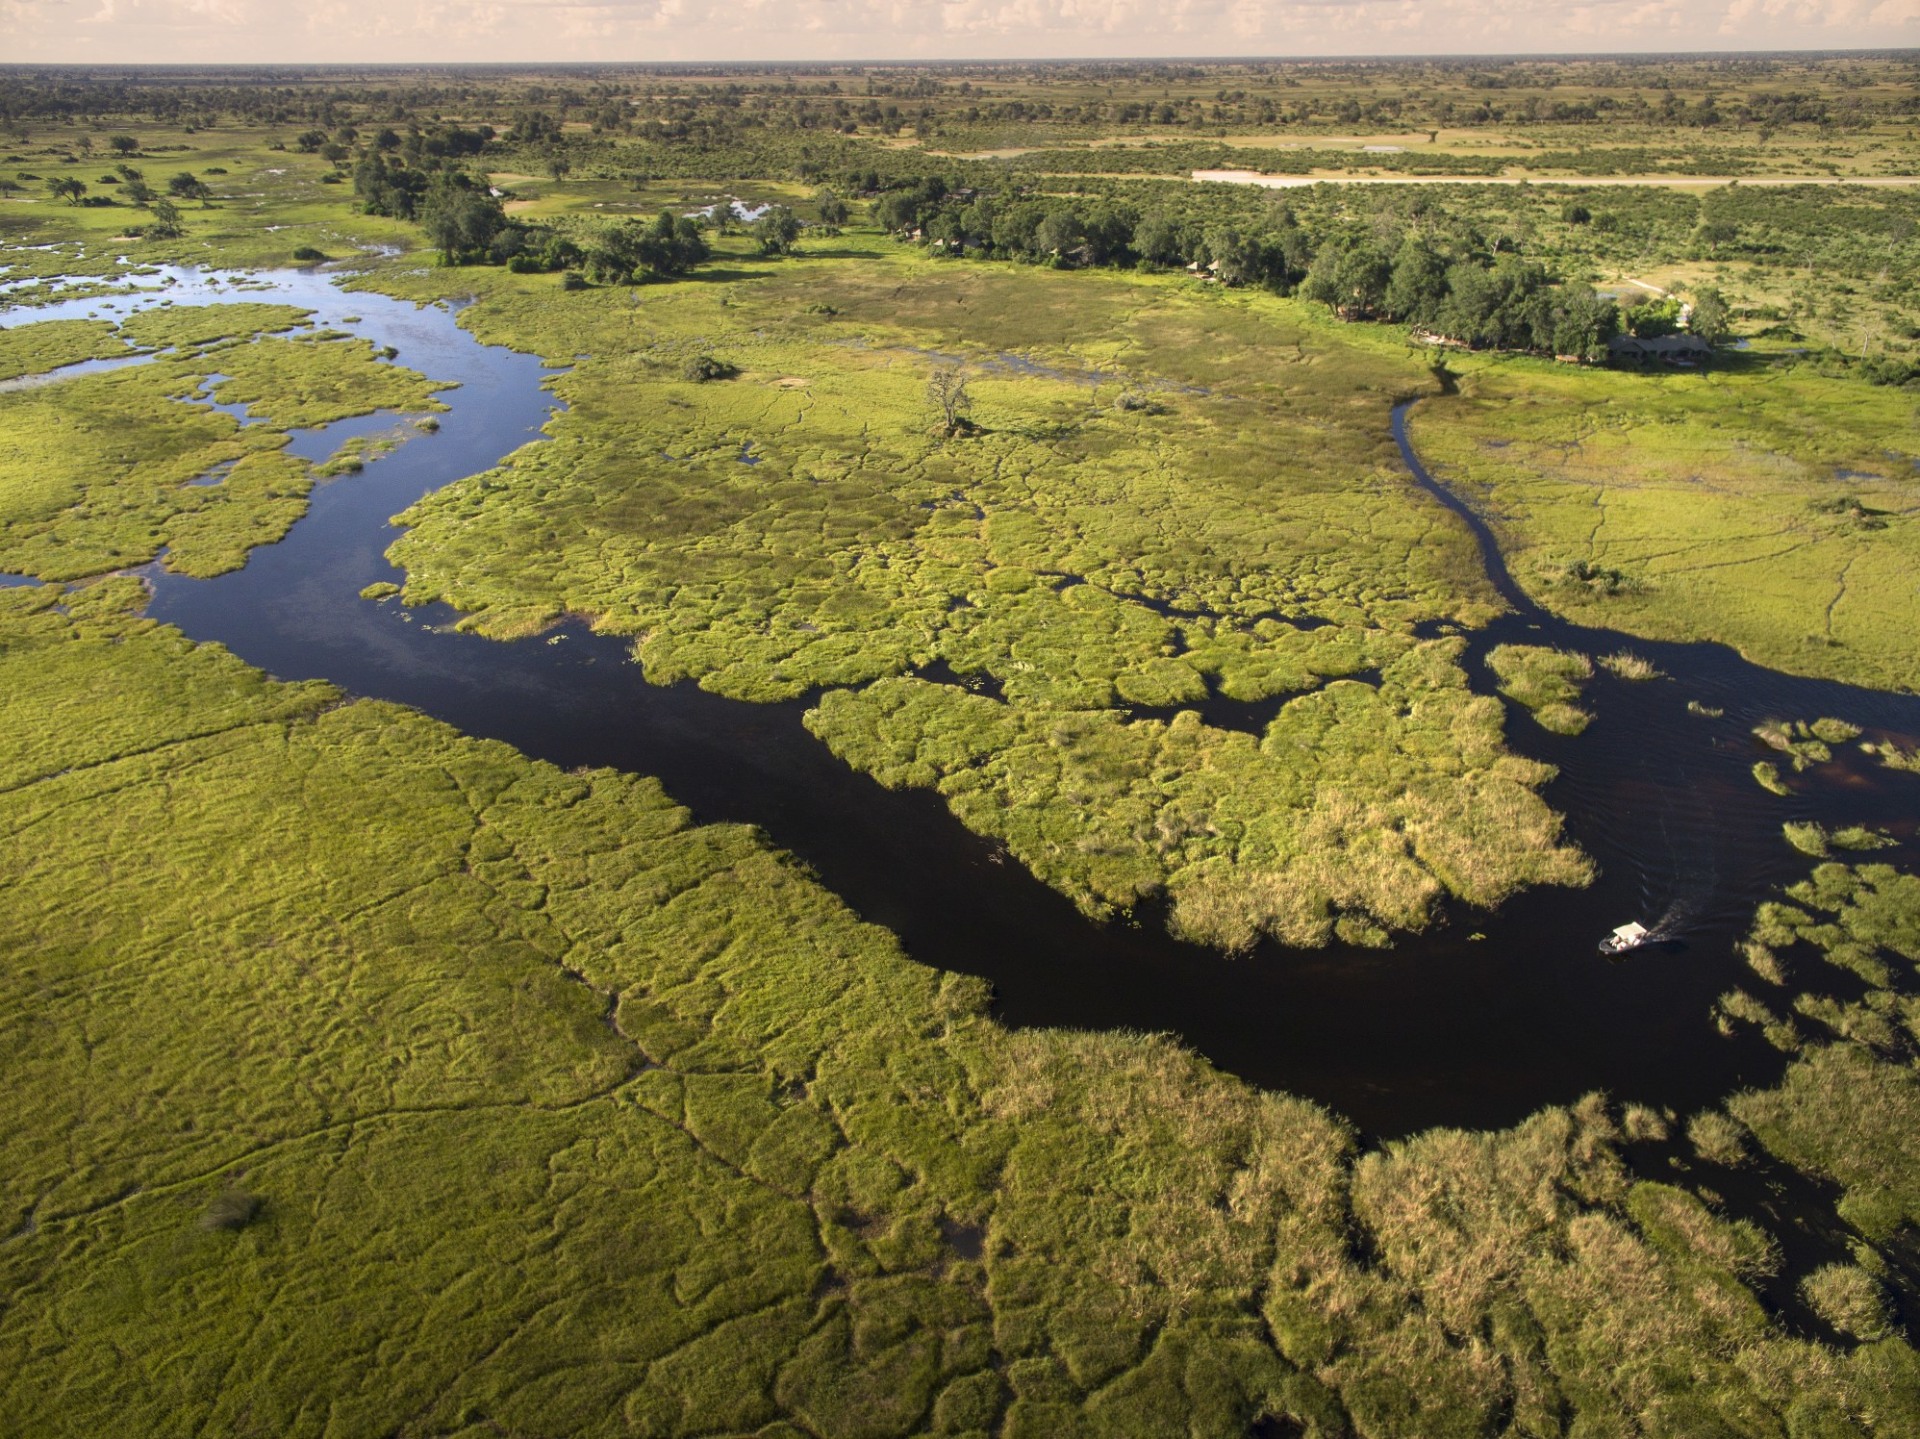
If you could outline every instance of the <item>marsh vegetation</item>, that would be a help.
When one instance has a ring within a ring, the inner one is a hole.
[[[564,408],[539,441],[433,491],[399,518],[393,580],[345,602],[494,637],[562,640],[565,615],[629,644],[649,678],[755,704],[792,700],[842,764],[929,794],[1092,917],[1141,913],[1220,949],[1341,943],[1329,963],[1591,870],[1552,807],[1550,747],[1604,744],[1609,705],[1668,703],[1694,727],[1727,711],[1661,640],[1721,637],[1785,669],[1911,689],[1903,390],[1852,368],[1769,361],[1687,376],[1460,356],[1458,396],[1420,406],[1413,424],[1441,479],[1494,524],[1529,595],[1611,634],[1485,638],[1503,607],[1471,534],[1400,467],[1387,425],[1393,404],[1436,387],[1425,347],[1264,289],[1098,265],[1077,272],[919,251],[812,198],[918,185],[949,143],[1111,137],[1121,125],[1328,127],[1487,109],[1490,124],[1580,127],[1633,114],[1705,164],[1770,125],[1806,164],[1822,133],[1898,154],[1902,71],[1788,105],[1781,92],[1830,70],[1745,70],[1742,98],[1648,116],[1623,98],[1643,71],[1572,70],[1550,103],[1533,68],[1439,69],[1398,115],[1337,66],[1263,117],[1260,72],[1165,77],[1173,96],[1121,121],[1123,72],[926,78],[928,116],[893,125],[903,95],[664,80],[592,97],[519,78],[339,82],[337,98],[252,87],[7,79],[23,165],[51,171],[94,121],[207,188],[183,233],[120,241],[129,208],[6,200],[7,284],[0,385],[0,569],[43,581],[0,589],[0,983],[8,1022],[0,1416],[25,1432],[840,1434],[1900,1435],[1920,1423],[1914,1264],[1920,902],[1908,828],[1831,819],[1846,786],[1906,796],[1914,735],[1864,713],[1786,708],[1712,729],[1791,882],[1752,914],[1733,987],[1695,1016],[1699,1046],[1754,1044],[1771,1064],[1707,1102],[1568,1092],[1516,1125],[1372,1136],[1308,1098],[1256,1089],[1164,1036],[1004,1026],[982,982],[920,965],[751,826],[698,823],[656,779],[603,768],[564,769],[321,682],[283,683],[147,617],[137,566],[229,573],[297,523],[326,461],[373,460],[395,431],[291,439],[349,416],[428,413],[446,376],[397,364],[383,336],[315,327],[299,305],[131,306],[145,263],[357,253],[352,284],[423,303],[462,297],[461,326],[549,361]],[[728,189],[821,212],[817,232],[704,233],[689,269],[481,264],[451,189],[446,233],[348,205],[361,148],[409,171],[484,173],[557,237],[608,233],[608,201],[683,217]],[[928,380],[964,364],[970,410],[928,404]],[[876,183],[800,171],[814,141]],[[853,119],[770,136],[769,116],[837,113]],[[1080,162],[1051,155],[1013,167],[1040,184]]]

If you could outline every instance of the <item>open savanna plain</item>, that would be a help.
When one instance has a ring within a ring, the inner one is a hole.
[[[1636,1436],[1849,1439],[1920,1429],[1920,1364],[1904,1326],[1916,1259],[1920,883],[1893,864],[1819,862],[1754,916],[1745,982],[1700,1019],[1700,1044],[1754,1029],[1779,1051],[1781,1079],[1684,1113],[1643,1095],[1570,1095],[1511,1128],[1371,1138],[1309,1099],[1254,1089],[1164,1036],[1006,1028],[979,981],[926,968],[750,827],[701,824],[646,775],[555,768],[399,707],[271,677],[147,618],[139,565],[229,572],[296,523],[319,476],[287,450],[288,431],[374,410],[428,416],[439,381],[284,306],[181,306],[0,329],[6,376],[147,352],[145,363],[0,391],[0,569],[32,582],[0,589],[0,1206],[0,1430],[30,1434],[1001,1436]],[[631,286],[436,262],[413,225],[355,213],[319,155],[267,149],[269,122],[186,132],[124,123],[218,184],[178,237],[120,239],[130,211],[0,199],[0,239],[23,274],[115,285],[118,264],[284,265],[301,245],[355,260],[346,283],[421,302],[455,299],[470,332],[567,366],[546,436],[397,517],[404,604],[451,603],[465,628],[520,643],[575,615],[628,640],[648,676],[751,702],[805,699],[807,727],[851,768],[927,791],[1100,922],[1146,914],[1216,948],[1386,942],[1527,888],[1588,879],[1511,728],[1580,728],[1592,658],[1518,646],[1469,668],[1469,635],[1501,611],[1471,534],[1407,477],[1387,428],[1393,404],[1416,396],[1415,440],[1514,545],[1516,576],[1544,602],[1637,634],[1731,639],[1763,662],[1910,689],[1910,638],[1818,577],[1858,553],[1848,592],[1904,564],[1897,450],[1912,391],[1777,367],[1680,378],[1455,356],[1451,396],[1403,329],[1342,324],[1298,300],[1171,275],[937,259],[854,222],[776,256],[732,233],[685,279]],[[1677,545],[1752,565],[1742,529],[1794,518],[1817,551],[1747,624],[1734,594],[1575,529],[1605,451],[1657,498],[1715,431],[1713,504],[1664,501]],[[527,182],[544,223],[602,225],[605,178]],[[758,186],[646,180],[646,205],[811,193],[771,168]],[[1792,1193],[1827,1241],[1815,1262],[1742,1193]],[[950,432],[927,399],[930,376],[959,367],[972,408]]]

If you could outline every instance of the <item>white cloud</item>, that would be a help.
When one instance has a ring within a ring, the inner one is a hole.
[[[1888,47],[1920,44],[1920,0],[1375,0],[731,0],[722,7],[700,0],[463,0],[313,0],[299,7],[268,0],[0,0],[0,48],[10,60],[174,61],[685,60],[1075,56],[1280,55],[1565,52],[1583,50]]]

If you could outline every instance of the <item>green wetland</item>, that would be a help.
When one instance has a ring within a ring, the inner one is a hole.
[[[20,201],[20,236],[66,235],[73,281],[0,313],[0,734],[1,1002],[7,1123],[0,1131],[0,1427],[25,1433],[883,1436],[1901,1436],[1920,1424],[1919,882],[1910,630],[1884,613],[1907,544],[1900,472],[1839,478],[1857,503],[1805,519],[1808,473],[1716,476],[1725,517],[1800,515],[1815,554],[1857,555],[1865,600],[1820,645],[1751,643],[1725,585],[1564,566],[1579,445],[1528,468],[1582,388],[1624,403],[1637,377],[1414,349],[1278,299],[1186,280],[934,260],[858,227],[770,257],[732,236],[686,281],[627,287],[373,253],[395,233],[314,204],[367,258],[329,270],[196,271],[180,246],[107,267],[46,204]],[[1808,378],[1768,420],[1829,456],[1841,392]],[[969,426],[932,433],[922,387],[950,355],[972,372]],[[1691,376],[1650,376],[1694,431],[1715,395]],[[1656,925],[1656,943],[1611,962],[1594,943],[1628,917]],[[1871,443],[1893,443],[1900,390],[1873,391]],[[225,259],[275,262],[277,240],[239,226]],[[1645,395],[1608,453],[1644,459]],[[1798,615],[1820,569],[1769,596]],[[240,154],[262,176],[319,159]],[[1759,371],[1729,377],[1744,405],[1768,393]]]
[[[1908,828],[1904,793],[1863,760],[1830,765],[1790,811],[1773,807],[1746,776],[1747,730],[1767,715],[1840,709],[1876,720],[1874,734],[1899,740],[1920,730],[1911,701],[1763,673],[1709,646],[1662,649],[1663,662],[1689,679],[1645,694],[1611,680],[1604,732],[1577,747],[1538,741],[1523,751],[1559,772],[1548,795],[1569,814],[1604,878],[1578,891],[1523,894],[1496,913],[1463,910],[1431,936],[1385,948],[1338,943],[1311,954],[1267,945],[1241,960],[1166,935],[1164,907],[1141,905],[1130,924],[1090,925],[984,837],[969,834],[924,793],[866,783],[808,734],[822,691],[779,703],[730,700],[686,683],[651,684],[620,642],[575,624],[505,646],[460,633],[445,605],[408,608],[354,602],[367,587],[405,579],[380,556],[390,517],[451,477],[485,469],[534,435],[556,406],[537,361],[474,344],[446,318],[370,294],[344,295],[318,278],[278,282],[289,310],[421,357],[444,383],[441,425],[352,482],[323,489],[292,536],[214,581],[177,577],[171,554],[152,571],[153,615],[285,679],[327,679],[353,693],[397,701],[564,767],[608,767],[655,776],[701,820],[752,823],[925,962],[990,980],[999,1016],[1013,1023],[1173,1032],[1236,1074],[1324,1101],[1377,1134],[1402,1135],[1439,1123],[1499,1124],[1593,1089],[1624,1090],[1686,1109],[1768,1072],[1772,1049],[1690,1042],[1736,961],[1731,947],[1755,906],[1794,870],[1776,826],[1814,812],[1834,822]],[[1624,640],[1550,620],[1517,594],[1489,549],[1497,583],[1521,612],[1478,630],[1462,662],[1468,676],[1495,666],[1506,635],[1601,654]],[[1604,963],[1588,951],[1616,914],[1657,919],[1673,951],[1725,952],[1729,964]],[[380,414],[295,435],[290,452],[317,463],[355,433],[393,428]],[[1274,707],[1217,699],[1200,712],[1213,727],[1261,732]],[[184,270],[168,276],[167,298],[183,304],[224,297]],[[1686,698],[1734,708],[1709,725],[1686,713]],[[994,704],[951,670],[923,679]]]

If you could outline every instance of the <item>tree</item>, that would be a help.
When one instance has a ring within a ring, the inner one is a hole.
[[[1326,304],[1342,319],[1357,319],[1373,315],[1383,307],[1393,267],[1371,244],[1349,237],[1328,242],[1315,254],[1301,289],[1302,298]]]
[[[872,204],[871,211],[875,223],[889,232],[905,235],[919,227],[920,202],[910,191],[890,191],[878,197]]]
[[[801,232],[801,223],[791,210],[783,206],[770,206],[753,222],[751,232],[763,255],[789,254]]]
[[[204,201],[210,197],[211,192],[205,183],[188,171],[182,171],[170,177],[167,183],[167,190],[169,195],[179,199],[196,199]]]
[[[1446,293],[1446,273],[1444,263],[1427,242],[1416,235],[1409,235],[1402,243],[1393,260],[1391,278],[1385,292],[1384,302],[1387,313],[1394,318],[1424,325],[1431,324]]]
[[[710,250],[694,221],[665,211],[648,224],[626,219],[602,227],[585,245],[584,268],[588,278],[600,284],[632,284],[643,270],[650,278],[666,279],[683,275],[710,257]]]
[[[470,256],[485,252],[492,239],[508,223],[499,202],[475,185],[460,171],[443,171],[436,176],[420,209],[421,223],[442,255],[442,264],[456,265]]]
[[[87,185],[73,176],[53,178],[47,182],[49,192],[55,199],[65,199],[67,203],[77,205],[87,192]]]
[[[702,383],[733,378],[738,372],[738,367],[732,363],[710,354],[703,353],[691,357],[682,364],[682,378],[695,383]]]
[[[565,180],[571,171],[571,162],[564,150],[557,146],[548,148],[544,156],[545,165],[552,180],[557,183]]]
[[[1731,309],[1718,288],[1703,287],[1695,294],[1688,320],[1688,330],[1710,345],[1717,347],[1726,341],[1731,331]]]
[[[154,190],[145,182],[143,172],[127,163],[123,162],[115,167],[125,183],[125,193],[130,203],[137,205],[149,204],[155,196]]]
[[[142,230],[145,237],[155,239],[167,239],[178,238],[183,232],[179,209],[171,200],[163,197],[154,204],[154,219]]]
[[[967,248],[968,235],[960,212],[949,209],[938,212],[925,228],[924,237],[936,247],[943,247],[950,253],[961,253]]]
[[[1605,357],[1609,342],[1619,331],[1620,312],[1615,302],[1584,285],[1565,287],[1560,295],[1553,330],[1553,349],[1556,355],[1576,357],[1588,363],[1596,362]]]
[[[108,144],[115,153],[123,156],[130,155],[139,149],[138,141],[133,136],[122,134],[117,134],[108,137]]]
[[[639,238],[635,253],[638,263],[656,277],[671,278],[685,274],[710,257],[711,252],[695,221],[663,210]]]
[[[596,284],[630,284],[641,263],[640,254],[647,235],[647,228],[634,220],[622,220],[603,227],[585,243],[581,267],[586,278]]]
[[[425,171],[409,167],[401,159],[376,152],[362,158],[354,170],[354,191],[366,213],[408,219],[415,217],[420,201],[428,189],[429,177]]]
[[[1290,211],[1281,206],[1270,216],[1268,227],[1256,238],[1263,281],[1285,293],[1292,291],[1304,277],[1312,258],[1312,247],[1306,232],[1297,225]]]
[[[966,374],[962,365],[936,367],[929,379],[927,389],[928,401],[939,411],[943,434],[950,439],[967,426],[972,405]]]
[[[830,188],[822,188],[815,195],[816,212],[822,223],[829,226],[840,226],[846,224],[850,216],[849,205]]]
[[[1073,252],[1081,244],[1082,232],[1079,220],[1072,210],[1062,208],[1050,211],[1042,218],[1034,231],[1034,246],[1041,255],[1051,257],[1058,262],[1068,262]]]
[[[1237,286],[1257,278],[1259,259],[1258,248],[1236,228],[1222,225],[1210,228],[1205,235],[1203,247],[1212,275],[1226,285]]]
[[[1343,308],[1349,306],[1362,316],[1376,314],[1385,303],[1386,288],[1391,276],[1391,265],[1371,244],[1361,243],[1353,246],[1341,256],[1336,269],[1336,282],[1344,297]]]
[[[1338,256],[1333,244],[1322,246],[1314,256],[1298,291],[1299,297],[1310,302],[1324,304],[1337,311],[1339,296],[1335,275]]]
[[[991,197],[982,196],[958,212],[957,228],[966,245],[972,248],[985,249],[991,244],[994,227],[999,213],[999,207]]]
[[[1184,221],[1156,210],[1142,218],[1133,235],[1133,247],[1143,263],[1164,268],[1177,268],[1188,264],[1196,247],[1190,228]]]
[[[1679,329],[1681,302],[1671,296],[1648,299],[1630,308],[1626,315],[1626,325],[1632,335],[1638,338],[1653,338],[1673,334]]]

